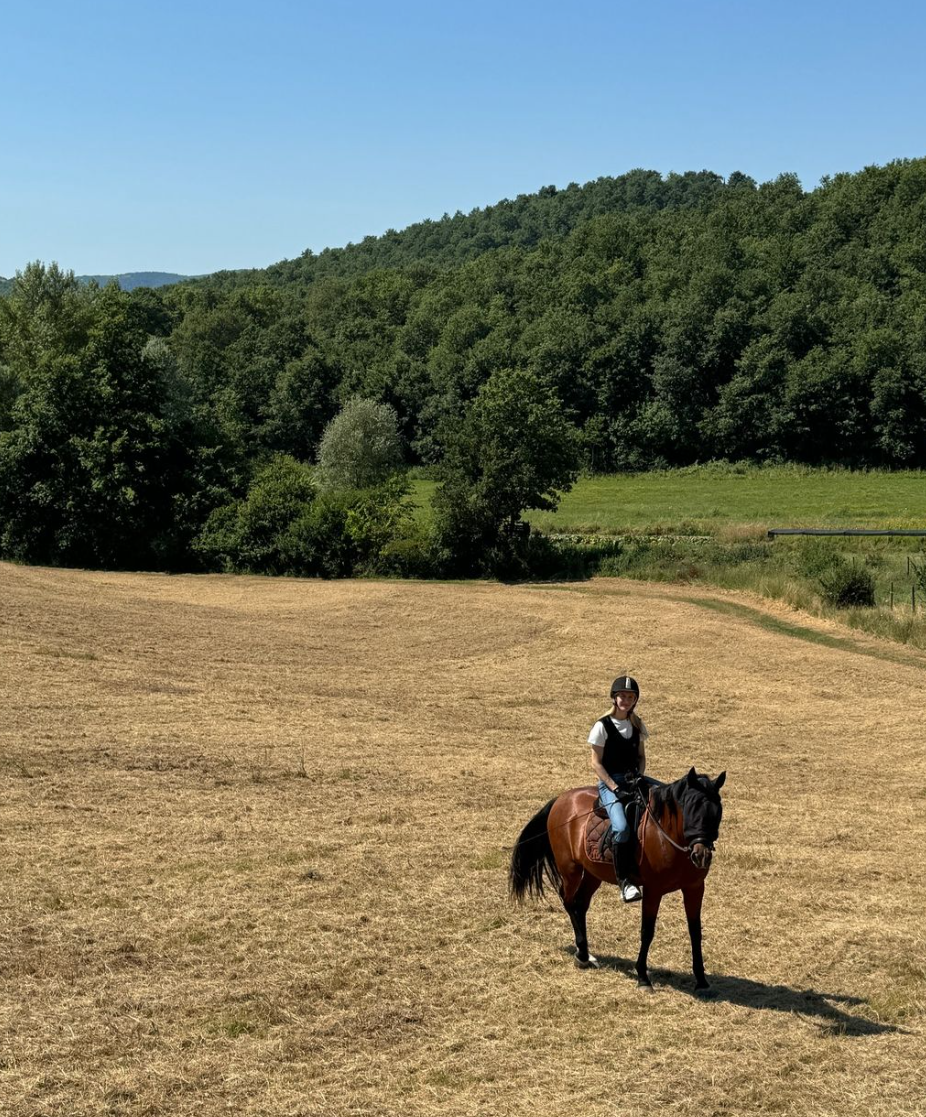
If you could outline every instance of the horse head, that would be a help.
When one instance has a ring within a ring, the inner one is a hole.
[[[725,781],[726,771],[722,772],[714,781],[705,774],[698,774],[693,766],[682,782],[681,790],[677,795],[683,818],[685,840],[691,851],[691,861],[700,869],[706,871],[711,865],[714,844],[718,836],[723,810],[719,792]]]

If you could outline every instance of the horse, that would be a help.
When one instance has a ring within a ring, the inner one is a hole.
[[[713,780],[691,768],[682,779],[641,790],[642,778],[635,784],[643,814],[637,828],[635,857],[642,894],[641,945],[636,964],[637,986],[652,992],[647,963],[662,896],[681,889],[688,926],[696,991],[702,995],[711,989],[705,974],[702,953],[701,911],[705,885],[722,816],[722,805],[719,793],[725,781],[726,771]],[[571,921],[575,936],[576,964],[581,968],[599,968],[599,962],[588,950],[586,916],[592,898],[602,883],[617,884],[612,859],[598,860],[589,856],[585,836],[587,823],[597,804],[597,789],[591,786],[572,789],[551,800],[526,824],[513,850],[509,872],[510,897],[520,903],[527,896],[544,896],[544,877],[556,888]]]

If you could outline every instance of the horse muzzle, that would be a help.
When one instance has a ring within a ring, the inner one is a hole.
[[[701,842],[697,841],[692,844],[690,851],[690,858],[693,864],[698,868],[706,872],[709,868],[711,864],[713,855],[713,850],[711,846]]]

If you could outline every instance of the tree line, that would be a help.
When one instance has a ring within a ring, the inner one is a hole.
[[[741,173],[725,179],[707,172],[663,177],[647,171],[536,194],[260,270],[226,273],[167,288],[122,291],[79,284],[56,265],[30,264],[0,302],[0,552],[7,557],[102,566],[259,569],[228,552],[255,484],[322,501],[332,537],[350,544],[342,560],[301,572],[336,572],[383,566],[385,551],[397,572],[520,570],[530,549],[543,549],[521,527],[521,512],[553,501],[579,470],[631,471],[721,458],[903,468],[926,466],[926,160],[905,160],[832,178],[805,192],[791,174],[760,185]],[[365,400],[391,408],[404,462],[437,470],[441,483],[436,519],[439,535],[424,541],[405,513],[387,520],[392,536],[373,521],[374,502],[359,495],[385,483],[378,504],[405,508],[406,496],[382,477],[376,484],[321,489],[313,475],[325,430],[351,401]]]

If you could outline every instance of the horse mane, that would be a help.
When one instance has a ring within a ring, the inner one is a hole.
[[[673,783],[667,784],[661,784],[653,788],[650,793],[650,807],[656,822],[661,822],[666,810],[670,808],[681,808],[680,795],[687,778],[683,777]]]

